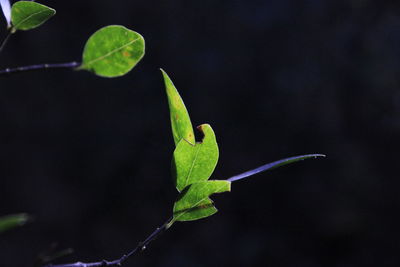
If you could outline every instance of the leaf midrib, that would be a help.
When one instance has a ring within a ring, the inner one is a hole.
[[[92,60],[85,64],[87,66],[88,66],[106,58],[112,55],[128,46],[134,43],[139,40],[140,40],[140,37],[139,37],[135,39],[122,46],[115,49],[105,54],[104,55]]]
[[[30,15],[24,19],[19,23],[14,26],[17,30],[17,27],[20,27],[18,26],[24,23],[31,18],[42,13],[49,11],[50,10],[41,10],[41,11],[34,13]]]
[[[184,189],[188,184],[188,182],[194,168],[194,166],[196,162],[201,149],[202,148],[201,143],[198,143],[194,146],[199,146],[199,147],[196,151],[196,153],[191,165],[189,172],[185,180]]]

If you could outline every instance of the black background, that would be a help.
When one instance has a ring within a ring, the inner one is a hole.
[[[57,262],[92,261],[117,258],[132,248],[169,217],[176,192],[170,179],[170,160],[174,146],[171,134],[167,102],[159,67],[168,72],[184,99],[194,124],[211,123],[216,133],[220,148],[220,161],[212,178],[222,179],[283,157],[308,153],[325,153],[328,157],[322,160],[309,160],[259,175],[233,184],[232,193],[213,196],[219,213],[209,218],[195,222],[177,223],[144,251],[128,261],[125,266],[398,266],[399,230],[397,216],[399,205],[398,155],[400,130],[400,91],[399,86],[400,58],[400,5],[397,1],[348,0],[190,1],[41,1],[57,10],[57,15],[38,29],[14,34],[0,57],[1,68],[41,63],[79,61],[86,39],[99,28],[111,24],[121,24],[142,34],[146,41],[146,56],[127,76],[114,79],[101,78],[84,71],[53,70],[0,77],[0,215],[27,211],[35,220],[24,227],[0,235],[0,266],[33,266],[38,255],[57,242],[58,249],[73,248],[75,252]]]

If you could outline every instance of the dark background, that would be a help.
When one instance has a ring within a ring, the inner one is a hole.
[[[164,68],[170,75],[185,101],[194,125],[209,122],[216,132],[220,148],[220,161],[212,178],[223,179],[274,160],[289,156],[308,153],[325,153],[328,157],[322,160],[310,160],[262,174],[233,184],[232,192],[213,197],[220,212],[209,218],[195,222],[177,223],[144,251],[130,259],[125,266],[399,266],[399,182],[397,173],[400,127],[400,5],[398,1],[347,0],[192,1],[41,1],[57,9],[58,14],[39,29],[14,34],[0,57],[1,68],[41,63],[67,62],[80,59],[83,47],[89,35],[104,25],[120,24],[139,32],[146,38],[146,56],[127,76],[114,79],[101,78],[84,71],[53,70],[0,77],[0,215],[27,211],[35,220],[24,227],[0,235],[0,266],[33,266],[38,255],[57,243],[58,249],[73,248],[75,252],[57,262],[92,261],[117,258],[135,246],[170,216],[173,202],[177,194],[170,179],[170,160],[174,146],[171,134],[167,102],[159,67]]]

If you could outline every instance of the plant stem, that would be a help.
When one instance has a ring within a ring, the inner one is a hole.
[[[101,261],[88,263],[80,262],[65,264],[58,264],[56,265],[50,264],[43,267],[89,267],[112,266],[121,266],[128,258],[136,253],[136,252],[145,250],[147,246],[161,234],[168,229],[170,225],[169,224],[172,219],[173,218],[169,218],[161,227],[158,228],[149,235],[144,241],[139,243],[136,247],[127,254],[124,255],[118,259],[111,261],[103,260]]]
[[[148,245],[148,244],[154,240],[162,233],[172,226],[172,225],[177,219],[172,217],[165,222],[162,226],[158,228],[152,233],[142,242],[141,242],[132,250],[127,254],[123,255],[121,258],[111,261],[104,260],[96,262],[87,263],[79,262],[67,264],[62,264],[56,265],[50,264],[43,267],[90,267],[113,266],[120,266],[131,256],[140,250],[143,251]],[[309,158],[326,157],[322,154],[309,154],[305,155],[291,157],[283,159],[263,165],[259,167],[243,173],[233,176],[225,180],[232,182],[248,177],[261,172],[275,168],[295,162]]]
[[[5,38],[2,42],[0,46],[0,53],[1,53],[6,44],[10,37],[12,33],[13,32],[9,31],[8,32]]]
[[[309,154],[305,155],[295,156],[268,163],[259,167],[243,173],[234,176],[227,179],[225,180],[232,182],[254,175],[258,173],[273,169],[282,166],[293,163],[298,161],[307,159],[311,158],[326,157],[326,155],[320,154]]]
[[[46,64],[31,65],[13,68],[8,68],[1,70],[0,71],[0,76],[3,75],[11,74],[21,72],[46,69],[67,68],[75,68],[81,65],[81,63],[77,62],[70,62],[66,63]]]

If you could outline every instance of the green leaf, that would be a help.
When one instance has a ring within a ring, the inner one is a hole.
[[[26,214],[13,214],[15,215],[11,215],[0,217],[0,233],[4,232],[13,228],[24,225],[29,219],[28,215]]]
[[[143,57],[145,53],[145,42],[143,37],[138,33],[118,25],[110,25],[102,28],[94,33],[88,40],[85,45],[83,53],[82,65],[78,69],[82,69],[93,72],[98,76],[107,77],[116,77],[124,75],[130,71]]]
[[[12,32],[15,32],[17,30],[29,30],[37,27],[41,25],[45,22],[50,18],[56,14],[56,11],[53,9],[44,5],[31,1],[19,1],[14,3],[11,9]]]
[[[217,180],[212,181],[207,181],[196,183],[190,185],[182,191],[174,205],[173,212],[173,218],[169,226],[173,224],[176,221],[191,221],[207,217],[214,214],[218,211],[213,204],[213,201],[208,197],[215,193],[220,193],[230,191],[231,182],[227,181]]]
[[[209,196],[212,194],[230,191],[230,181],[207,181],[214,170],[218,160],[219,152],[215,135],[210,125],[206,124],[200,125],[198,128],[203,134],[202,142],[196,143],[192,126],[189,115],[183,101],[173,83],[167,74],[161,69],[163,75],[168,99],[173,137],[176,147],[173,155],[172,166],[173,176],[176,187],[181,192],[177,201],[175,202],[173,210],[173,218],[167,227],[170,227],[175,221],[191,221],[207,217],[218,212]]]
[[[218,161],[219,153],[215,135],[210,125],[207,124],[204,124],[197,127],[204,135],[202,142],[199,142],[194,145],[183,139],[177,145],[173,155],[172,166],[172,173],[177,190],[182,191],[187,186],[196,182],[207,181],[213,172]]]
[[[175,144],[176,146],[183,139],[184,139],[191,144],[195,144],[195,140],[194,133],[191,121],[187,110],[182,99],[179,94],[172,81],[169,77],[166,72],[161,69],[164,79],[169,106],[170,112],[170,117],[173,136]]]

